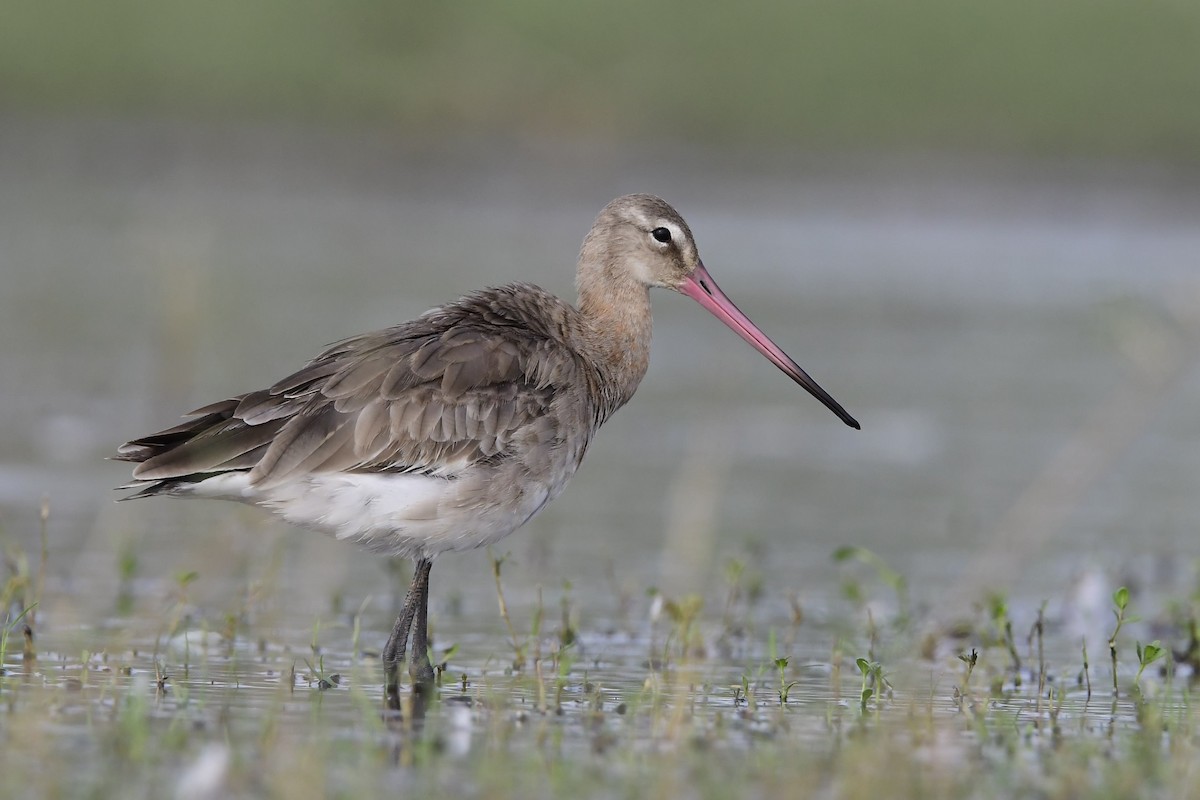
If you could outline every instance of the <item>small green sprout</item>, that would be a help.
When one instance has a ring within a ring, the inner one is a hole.
[[[306,658],[304,662],[310,673],[310,683],[315,683],[319,690],[324,691],[332,688],[340,684],[342,679],[339,673],[326,674],[324,669],[323,660],[323,656],[318,656],[316,669]]]
[[[6,621],[0,631],[0,675],[4,675],[4,665],[9,637],[11,633],[21,621],[34,610],[37,604],[34,603],[24,609],[14,618],[10,621]]]
[[[1146,667],[1158,660],[1165,655],[1166,651],[1161,645],[1160,640],[1156,640],[1143,646],[1139,641],[1136,644],[1139,667],[1134,679],[1134,687],[1140,686],[1140,679]]]
[[[787,705],[789,693],[791,688],[797,685],[798,681],[786,682],[786,671],[789,661],[787,657],[774,658],[774,662],[779,674],[779,683],[780,687],[778,693],[781,706]]]
[[[748,705],[750,692],[749,679],[746,674],[741,674],[741,684],[733,686],[734,692],[734,704],[735,708],[741,705]]]
[[[1007,649],[1013,664],[1013,669],[1016,683],[1020,683],[1021,660],[1016,647],[1013,632],[1013,626],[1006,598],[1002,593],[994,593],[989,596],[988,602],[991,619],[997,638],[1002,641]]]
[[[958,656],[959,660],[963,661],[966,666],[966,670],[960,692],[965,695],[974,669],[977,663],[978,657],[977,651],[973,648],[969,655],[964,653]]]
[[[1113,597],[1114,608],[1113,612],[1116,619],[1116,625],[1108,640],[1112,666],[1113,688],[1113,695],[1118,694],[1117,671],[1117,637],[1124,624],[1138,621],[1138,617],[1126,615],[1130,597],[1129,590],[1123,586],[1114,592]]]
[[[1086,687],[1087,699],[1090,700],[1092,692],[1089,669],[1089,660],[1087,648],[1086,637],[1082,643],[1082,669],[1077,682],[1082,684]]]
[[[856,659],[856,663],[863,677],[860,698],[860,708],[865,711],[869,700],[874,697],[877,702],[877,710],[879,698],[891,690],[890,684],[884,676],[882,664],[861,657]]]

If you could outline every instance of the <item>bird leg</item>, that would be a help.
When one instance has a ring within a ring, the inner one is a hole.
[[[410,632],[418,606],[427,603],[428,579],[431,562],[426,559],[418,559],[415,565],[413,577],[403,605],[382,654],[385,672],[385,691],[390,705],[398,701],[398,667],[405,657]],[[428,664],[428,656],[424,655],[424,661]]]
[[[419,589],[419,596],[414,608],[416,612],[412,636],[412,647],[409,659],[409,671],[415,690],[432,685],[434,678],[434,671],[428,656],[428,632],[427,628],[428,616],[429,577],[432,560],[422,559],[417,562],[414,586]],[[421,582],[416,582],[419,576]]]

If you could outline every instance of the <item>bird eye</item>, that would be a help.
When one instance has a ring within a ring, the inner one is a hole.
[[[671,233],[666,227],[659,227],[652,230],[651,233],[652,237],[657,241],[661,243],[669,243],[671,240]]]

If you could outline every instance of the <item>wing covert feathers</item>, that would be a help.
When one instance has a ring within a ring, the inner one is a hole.
[[[520,284],[477,293],[402,325],[338,342],[300,369],[266,389],[223,400],[193,411],[182,424],[121,445],[115,458],[135,462],[134,479],[149,483],[137,497],[230,470],[249,471],[250,483],[262,489],[310,472],[371,471],[427,472],[449,477],[471,466],[509,456],[519,443],[523,457],[545,456],[563,437],[558,414],[566,392],[576,404],[582,387],[593,384],[583,362],[568,343],[574,309],[538,288]]]

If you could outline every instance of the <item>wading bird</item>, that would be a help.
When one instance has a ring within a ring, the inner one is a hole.
[[[649,289],[664,287],[695,299],[854,429],[860,424],[729,301],[705,269],[688,225],[668,203],[648,194],[633,194],[613,200],[600,213],[582,245],[577,267],[577,307],[524,282],[479,291],[394,327],[349,338],[331,346],[299,370],[268,387],[196,409],[180,425],[121,445],[115,458],[136,463],[129,499],[157,495],[226,499],[261,506],[292,522],[389,555],[414,559],[412,584],[383,652],[388,698],[396,698],[399,668],[412,633],[409,672],[416,686],[433,680],[427,637],[428,576],[435,555],[490,545],[523,525],[559,494],[576,471],[597,429],[632,397],[647,369],[652,326]]]

